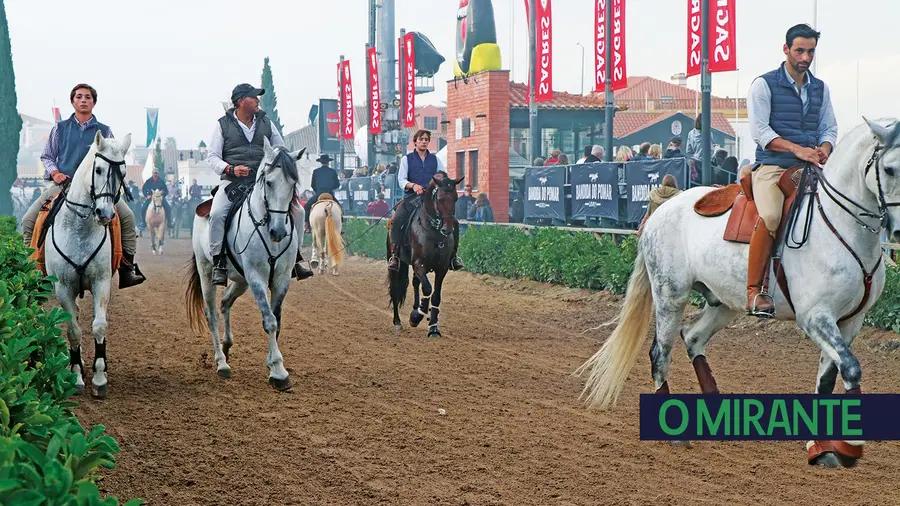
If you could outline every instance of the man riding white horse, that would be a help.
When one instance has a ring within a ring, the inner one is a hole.
[[[447,173],[442,162],[436,156],[427,149],[431,139],[431,132],[423,129],[417,131],[413,138],[415,150],[401,159],[397,180],[404,192],[404,198],[396,208],[390,231],[392,248],[388,266],[391,271],[398,271],[399,267],[398,249],[401,244],[410,212],[415,200],[420,200],[422,195],[434,176],[439,172]],[[457,222],[454,229],[455,246],[450,266],[452,270],[458,270],[463,268],[463,264],[456,255],[459,241],[459,227]]]
[[[105,139],[113,139],[113,133],[109,127],[99,122],[92,112],[97,102],[97,91],[88,84],[77,84],[70,93],[70,100],[75,111],[70,118],[59,122],[53,127],[41,157],[45,170],[45,179],[52,181],[40,198],[34,201],[22,219],[23,236],[26,244],[31,244],[35,224],[42,204],[59,193],[68,186],[75,172],[89,151],[98,130]],[[137,244],[134,214],[124,199],[119,199],[115,207],[121,223],[121,239],[124,258],[118,271],[120,289],[141,284],[145,279],[134,260]]]
[[[751,316],[774,317],[774,306],[770,294],[761,293],[765,275],[768,269],[775,237],[780,224],[785,197],[778,185],[780,177],[790,167],[806,162],[824,166],[837,142],[837,125],[827,85],[809,72],[820,34],[805,24],[798,24],[788,29],[783,50],[787,60],[781,66],[755,79],[750,88],[747,101],[750,130],[756,146],[756,162],[752,175],[752,192],[760,216],[750,241],[747,288],[748,298],[746,309]]]
[[[328,193],[334,196],[334,192],[340,188],[340,182],[338,178],[337,171],[327,165],[333,160],[328,154],[322,154],[316,161],[322,164],[312,172],[311,185],[315,195],[305,203],[304,207],[306,214],[305,230],[310,232],[310,224],[309,219],[312,207],[323,193]],[[338,206],[340,204],[335,200]]]
[[[213,256],[215,264],[212,280],[215,285],[226,286],[228,278],[226,256],[223,247],[227,217],[232,204],[228,192],[230,185],[251,185],[256,179],[257,170],[265,155],[263,139],[268,139],[273,147],[285,146],[283,139],[264,112],[259,109],[259,96],[265,92],[245,83],[234,87],[231,98],[234,107],[219,119],[212,135],[207,160],[215,172],[220,175],[222,180],[214,197],[210,213],[210,251]],[[298,248],[293,274],[299,280],[310,277],[314,274],[301,264],[302,257]],[[299,228],[299,211],[301,207],[297,204],[292,212],[295,228]]]

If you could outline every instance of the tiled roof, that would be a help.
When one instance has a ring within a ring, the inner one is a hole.
[[[548,102],[538,102],[538,109],[594,109],[599,110],[604,108],[605,104],[605,99],[599,95],[591,95],[585,96],[558,91],[554,91],[552,101]],[[515,108],[523,108],[528,107],[528,85],[523,83],[510,82],[510,107]]]
[[[670,110],[693,110],[698,102],[701,92],[689,88],[647,76],[628,76],[628,87],[614,92],[616,104],[627,105],[630,111],[638,110],[642,111],[651,110],[659,111]],[[711,105],[712,109],[735,109],[735,99],[711,96]],[[746,109],[746,98],[739,98],[737,106],[741,109]],[[602,96],[596,93],[597,98]]]
[[[624,112],[617,112],[614,118],[613,136],[618,139],[626,137],[679,113],[676,111],[670,111],[659,113],[654,113],[626,111]],[[734,137],[736,133],[725,115],[719,112],[714,112],[711,117],[711,127],[728,135]],[[694,127],[690,124],[690,128]]]

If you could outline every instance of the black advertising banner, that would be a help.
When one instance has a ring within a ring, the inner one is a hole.
[[[639,223],[644,216],[650,197],[651,191],[660,185],[664,176],[670,174],[674,176],[678,184],[679,189],[684,189],[687,182],[686,172],[687,166],[685,158],[670,158],[672,159],[653,160],[630,162],[625,163],[625,178],[627,189],[627,223]]]
[[[551,166],[549,167],[537,167],[527,168],[525,172],[524,218],[551,218],[565,221],[565,200],[564,187],[566,183],[566,166]]]
[[[340,188],[334,192],[334,198],[339,202],[343,209],[346,214],[350,214],[350,202],[351,202],[350,198],[349,180],[345,179],[340,181]]]
[[[373,199],[371,194],[372,180],[370,177],[358,177],[349,179],[350,198],[352,202],[353,214],[361,215],[365,215],[366,208]]]
[[[605,218],[619,221],[618,163],[608,162],[576,165],[571,167],[572,199],[571,215],[573,219],[596,218]]]
[[[398,199],[402,198],[402,196],[397,183],[396,174],[387,174],[384,179],[384,198],[392,207]]]
[[[336,154],[340,152],[340,142],[338,136],[340,132],[340,114],[338,108],[338,101],[334,99],[320,99],[319,103],[318,120],[318,137],[320,154],[325,153]]]

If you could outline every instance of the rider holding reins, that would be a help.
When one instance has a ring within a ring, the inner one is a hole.
[[[774,70],[760,76],[752,82],[747,101],[750,132],[756,145],[756,162],[752,174],[752,193],[760,216],[750,240],[747,289],[748,295],[747,310],[750,315],[767,317],[774,316],[775,309],[770,295],[760,293],[768,269],[775,236],[779,227],[785,198],[777,183],[787,169],[806,162],[816,165],[825,165],[836,143],[838,128],[827,85],[809,72],[820,34],[806,24],[798,24],[788,29],[783,50],[787,61]]]
[[[273,147],[284,146],[284,139],[259,107],[259,96],[265,92],[245,83],[234,87],[231,98],[234,107],[218,120],[210,142],[207,160],[214,171],[221,176],[222,180],[214,197],[210,212],[209,243],[215,266],[211,282],[224,287],[228,280],[226,257],[222,247],[225,239],[226,219],[232,204],[227,189],[230,184],[248,185],[255,181],[257,170],[265,155],[263,139],[267,137]],[[303,259],[298,247],[296,261],[292,274],[299,280],[309,278],[314,274],[300,263]],[[295,227],[299,227],[299,212],[301,208],[298,204],[292,214]]]
[[[41,198],[34,201],[22,219],[22,226],[25,243],[30,245],[39,211],[44,202],[60,193],[69,183],[87,154],[98,130],[105,139],[114,138],[111,129],[98,121],[92,112],[97,102],[97,91],[88,84],[78,84],[70,91],[70,100],[75,112],[68,119],[58,122],[52,129],[41,157],[45,170],[45,179],[52,182],[43,192]],[[137,240],[134,215],[124,198],[119,198],[115,208],[121,224],[121,239],[124,258],[119,268],[119,288],[126,288],[140,284],[146,279],[134,261]]]
[[[441,161],[427,149],[431,139],[431,131],[421,129],[414,134],[413,139],[415,150],[401,159],[397,177],[398,183],[404,191],[404,198],[396,208],[390,232],[392,250],[388,265],[389,269],[393,271],[399,271],[399,259],[397,255],[398,248],[403,238],[403,231],[408,220],[412,200],[419,199],[431,182],[432,178],[439,172],[446,174],[446,170]],[[454,229],[455,244],[450,266],[451,270],[458,270],[463,268],[463,264],[456,255],[459,243],[459,226],[456,222]]]

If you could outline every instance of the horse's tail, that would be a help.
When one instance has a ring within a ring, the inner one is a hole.
[[[344,244],[341,236],[337,229],[336,220],[338,220],[331,209],[333,204],[327,204],[325,225],[327,252],[332,258],[334,267],[341,265],[344,259]]]
[[[192,255],[187,267],[188,271],[187,288],[185,294],[185,307],[190,327],[199,333],[205,333],[208,329],[205,313],[204,304],[204,299],[199,271],[197,265],[196,257]]]
[[[650,282],[646,268],[644,256],[639,247],[634,269],[627,288],[624,304],[617,318],[618,324],[601,348],[589,359],[576,370],[574,374],[581,375],[586,371],[590,372],[582,394],[589,406],[599,406],[603,409],[616,402],[649,330],[654,305]]]
[[[388,276],[389,296],[392,304],[396,304],[397,308],[401,308],[405,301],[407,294],[409,282],[409,266],[401,261],[398,271],[388,270]],[[391,257],[391,248],[390,237],[388,233],[387,244],[387,258]]]

